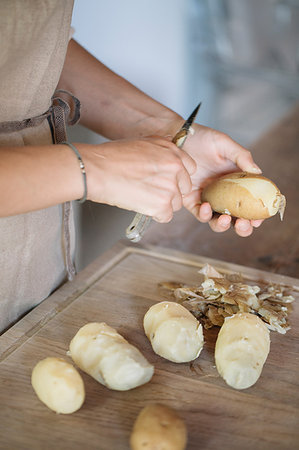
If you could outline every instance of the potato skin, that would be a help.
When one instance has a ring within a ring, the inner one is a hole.
[[[37,363],[32,372],[31,381],[33,389],[40,400],[49,408],[57,413],[68,414],[75,412],[82,406],[85,398],[85,390],[83,381],[77,370],[69,363],[62,358],[52,357],[47,357]]]
[[[132,450],[183,450],[186,448],[187,440],[187,430],[184,422],[173,409],[161,404],[150,404],[143,409],[139,414],[134,424],[130,439],[130,445]]]
[[[280,192],[276,185],[270,180],[260,175],[243,172],[236,172],[220,177],[204,188],[201,198],[202,202],[208,202],[214,211],[223,214],[228,214],[232,216],[252,220],[266,219],[274,215],[279,211],[282,219],[285,205],[285,198]]]

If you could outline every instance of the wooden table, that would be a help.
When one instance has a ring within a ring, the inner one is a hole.
[[[78,449],[128,450],[130,433],[136,416],[145,405],[158,401],[176,409],[185,421],[188,431],[188,449],[241,450],[253,449],[285,450],[298,448],[299,438],[299,328],[299,280],[190,254],[151,247],[143,248],[138,246],[119,244],[79,274],[72,283],[66,284],[22,319],[0,338],[0,448],[5,450],[32,449]],[[253,387],[240,392],[227,386],[217,373],[213,356],[218,327],[205,331],[205,343],[203,351],[193,365],[172,363],[154,354],[143,331],[142,322],[144,314],[153,303],[170,298],[170,294],[159,290],[158,282],[175,280],[190,284],[198,282],[198,270],[207,262],[224,272],[242,272],[248,281],[261,280],[285,284],[292,287],[297,298],[290,319],[292,328],[285,336],[271,331],[271,350],[260,379]],[[91,321],[104,321],[115,328],[130,342],[137,346],[155,367],[155,374],[149,383],[131,391],[121,392],[109,390],[82,372],[86,390],[86,401],[80,410],[70,415],[57,415],[39,401],[30,384],[31,371],[38,361],[48,356],[63,357],[70,361],[67,352],[70,341],[80,327]]]
[[[256,142],[251,149],[254,159],[262,169],[265,176],[273,180],[287,199],[287,205],[284,219],[281,223],[278,215],[265,221],[250,237],[244,238],[239,237],[232,229],[224,233],[217,234],[210,230],[208,225],[199,223],[186,209],[176,213],[172,221],[168,224],[159,224],[153,223],[141,242],[147,244],[159,245],[205,256],[261,269],[294,277],[299,277],[299,201],[298,197],[299,187],[299,105]]]

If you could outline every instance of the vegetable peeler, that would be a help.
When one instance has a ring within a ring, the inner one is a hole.
[[[130,225],[126,228],[126,237],[133,242],[139,242],[146,231],[151,221],[152,217],[139,213],[137,213],[134,218]],[[194,110],[185,122],[181,128],[176,134],[172,140],[172,141],[178,148],[182,148],[189,133],[192,125],[195,119],[201,104],[200,102],[199,104]]]

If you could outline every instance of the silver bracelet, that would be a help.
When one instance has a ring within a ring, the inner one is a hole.
[[[85,166],[81,156],[79,152],[75,146],[73,144],[66,141],[64,141],[60,143],[63,144],[67,145],[73,150],[76,155],[78,159],[80,168],[83,176],[84,189],[84,193],[81,199],[78,199],[79,204],[80,203],[84,203],[87,199],[87,183]]]

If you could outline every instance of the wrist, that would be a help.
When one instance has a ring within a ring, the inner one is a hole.
[[[83,195],[78,199],[79,203],[84,203],[87,199],[87,185],[86,170],[84,162],[81,155],[79,151],[75,145],[67,141],[64,141],[60,143],[66,145],[74,152],[75,156],[76,155],[78,162],[78,168],[80,168],[81,173],[82,177],[83,189]]]
[[[79,152],[84,162],[86,177],[86,199],[102,203],[106,203],[106,199],[105,194],[107,186],[107,173],[109,181],[109,155],[111,153],[107,147],[111,143],[104,143],[97,145],[82,143],[74,143]],[[81,187],[83,184],[81,181]]]
[[[158,116],[150,116],[140,121],[137,125],[140,129],[140,137],[153,135],[168,136],[174,136],[184,123],[184,119],[173,111],[167,111],[164,115]]]

